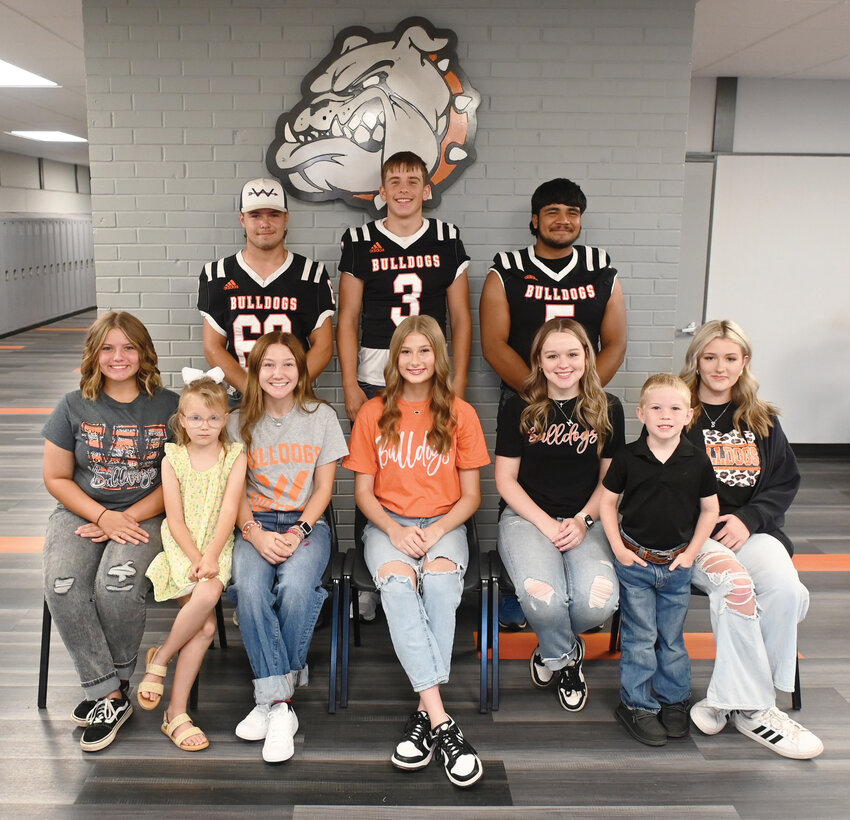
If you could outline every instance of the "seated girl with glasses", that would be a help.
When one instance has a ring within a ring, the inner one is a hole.
[[[148,649],[146,674],[138,689],[137,700],[142,709],[151,710],[160,705],[168,663],[179,650],[170,702],[163,716],[162,730],[181,750],[193,752],[208,748],[209,742],[202,730],[194,726],[187,712],[189,695],[215,631],[215,607],[230,578],[236,516],[244,490],[247,462],[242,443],[231,442],[227,433],[228,399],[220,368],[188,382],[180,398],[178,411],[171,423],[178,443],[166,444],[162,470],[166,517],[162,525],[163,551],[154,558],[146,572],[153,584],[156,601],[176,599],[181,607],[164,645]],[[193,378],[185,369],[184,380]]]

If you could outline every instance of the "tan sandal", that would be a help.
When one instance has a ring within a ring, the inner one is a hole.
[[[146,667],[145,674],[153,674],[162,678],[162,682],[141,681],[137,689],[137,702],[142,709],[150,711],[156,709],[160,704],[164,690],[164,680],[167,674],[167,667],[157,664],[151,662],[160,647],[151,647],[148,651],[146,657]],[[156,699],[151,699],[142,697],[142,693],[156,695]]]
[[[167,712],[164,715],[161,730],[177,747],[184,751],[193,752],[202,750],[208,748],[210,744],[208,739],[202,743],[195,745],[186,745],[185,742],[188,738],[200,735],[204,735],[204,732],[193,724],[191,719],[187,713],[181,713],[168,723]],[[184,727],[182,731],[180,727]]]

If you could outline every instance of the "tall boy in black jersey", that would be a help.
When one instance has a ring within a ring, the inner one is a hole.
[[[348,417],[352,422],[368,395],[384,386],[383,371],[387,361],[390,338],[397,325],[409,315],[430,315],[436,319],[445,334],[447,306],[451,328],[454,391],[462,398],[465,391],[471,343],[471,323],[468,282],[466,272],[469,260],[455,225],[438,220],[422,218],[423,202],[431,196],[427,169],[422,159],[412,152],[398,152],[383,162],[380,195],[387,205],[387,217],[347,231],[341,241],[339,316],[337,326],[337,345]]]
[[[597,351],[597,369],[603,386],[611,380],[624,360],[626,348],[626,313],[623,291],[606,250],[574,244],[580,235],[582,216],[586,208],[586,198],[579,186],[568,179],[554,179],[540,185],[533,194],[530,230],[537,240],[533,246],[497,253],[483,288],[480,303],[482,349],[486,359],[508,387],[518,392],[530,371],[528,361],[532,339],[543,322],[556,317],[570,317],[583,325]]]
[[[582,216],[588,203],[580,186],[568,179],[557,178],[541,184],[532,194],[530,231],[536,239],[534,246],[496,253],[482,291],[479,310],[483,356],[502,379],[501,407],[514,392],[519,392],[530,372],[529,359],[532,340],[540,327],[548,320],[558,317],[572,318],[582,324],[597,352],[596,367],[603,387],[614,376],[625,357],[627,332],[624,294],[606,251],[595,247],[574,245],[580,234]],[[499,624],[506,629],[523,628],[527,622],[516,597],[504,593],[499,611]]]
[[[197,307],[204,317],[203,336],[205,356],[210,365],[222,367],[229,384],[239,391],[245,390],[247,356],[257,339],[266,333],[274,330],[292,332],[307,348],[307,365],[311,378],[315,379],[327,365],[333,353],[332,317],[335,309],[333,289],[323,264],[287,250],[285,246],[288,218],[286,197],[280,182],[272,179],[254,179],[244,185],[240,205],[240,221],[245,230],[246,247],[234,255],[207,263],[200,275]]]

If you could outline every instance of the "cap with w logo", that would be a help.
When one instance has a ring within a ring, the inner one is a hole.
[[[244,213],[267,208],[283,212],[288,212],[286,195],[280,182],[273,179],[259,178],[247,182],[242,188],[240,212]]]

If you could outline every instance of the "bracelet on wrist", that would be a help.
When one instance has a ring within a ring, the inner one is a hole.
[[[246,522],[241,529],[243,539],[248,540],[248,533],[252,527],[256,527],[262,530],[262,526],[261,522],[252,519]]]
[[[299,541],[304,541],[305,535],[301,527],[296,524],[290,527],[286,530],[286,534],[292,534],[298,537]]]
[[[96,525],[99,525],[99,522],[102,517],[108,510],[105,506],[97,518],[95,522]]]

